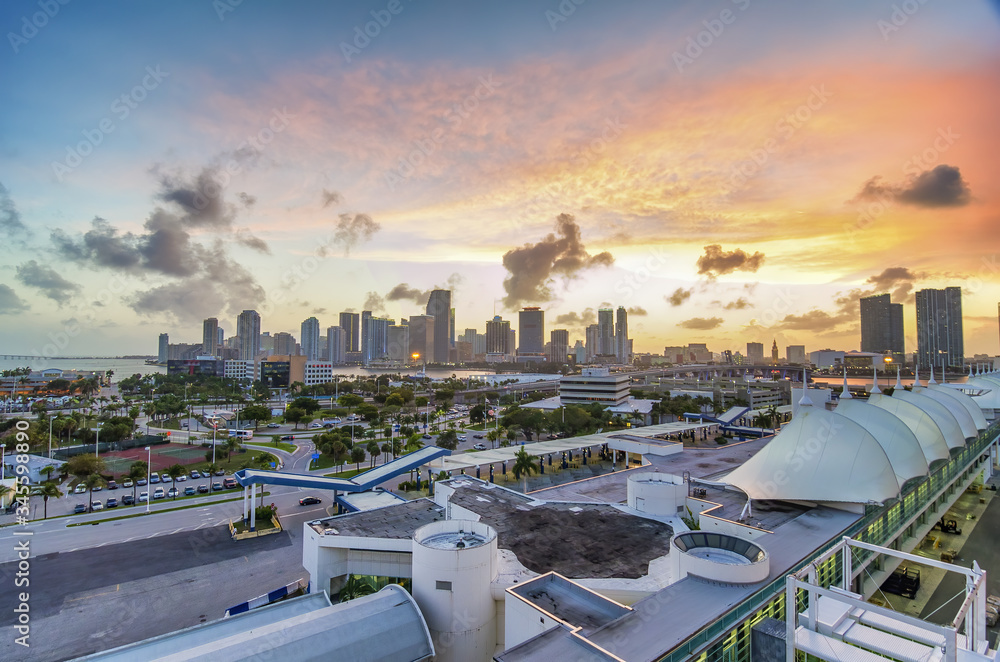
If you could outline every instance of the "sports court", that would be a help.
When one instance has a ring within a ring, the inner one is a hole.
[[[160,471],[174,464],[186,465],[204,461],[206,449],[198,445],[167,444],[152,447],[152,453],[150,457],[145,449],[139,447],[121,451],[114,451],[101,454],[109,473],[116,475],[127,474],[132,463],[139,460],[145,461],[149,458],[151,471]]]

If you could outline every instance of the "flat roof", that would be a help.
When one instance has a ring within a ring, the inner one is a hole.
[[[481,521],[497,530],[499,547],[513,552],[520,563],[533,572],[544,573],[552,571],[569,578],[638,578],[647,574],[650,561],[667,554],[673,530],[668,524],[630,514],[612,504],[560,503],[547,503],[466,475],[439,482],[455,489],[448,502],[479,514]]]
[[[580,632],[587,634],[630,612],[629,608],[622,605],[563,577],[555,573],[551,572],[523,583],[517,584],[507,590],[544,612],[572,626],[580,628]]]
[[[350,510],[355,511],[365,511],[406,502],[407,500],[389,491],[381,490],[375,490],[366,492],[352,493],[346,493],[338,496],[337,501]]]
[[[326,535],[335,535],[399,539],[411,538],[415,531],[425,524],[446,519],[443,508],[430,499],[423,498],[380,508],[335,516],[312,521],[309,525],[319,533]]]

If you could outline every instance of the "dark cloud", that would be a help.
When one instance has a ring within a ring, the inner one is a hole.
[[[693,292],[693,288],[691,289],[677,288],[670,296],[664,296],[664,298],[671,306],[676,307],[682,305],[686,300],[690,298]]]
[[[919,207],[932,208],[962,206],[971,202],[971,192],[967,183],[963,178],[958,167],[943,164],[912,177],[902,185],[887,184],[879,175],[866,182],[854,201],[890,199],[906,204]]]
[[[139,265],[142,259],[142,255],[139,249],[139,239],[131,233],[121,234],[103,218],[95,217],[91,224],[91,229],[86,232],[79,241],[75,241],[60,230],[56,230],[51,233],[51,239],[57,250],[63,257],[81,263],[123,270],[130,270]]]
[[[385,309],[385,299],[377,293],[373,291],[369,291],[366,295],[363,310],[368,310],[374,313],[382,313]]]
[[[8,189],[0,182],[0,232],[7,236],[21,233],[26,234],[30,234],[27,228],[23,223],[21,215],[9,193]]]
[[[571,280],[583,270],[600,266],[611,266],[614,262],[613,256],[606,251],[590,256],[581,240],[580,228],[571,214],[560,214],[556,220],[556,233],[548,235],[537,244],[527,244],[509,251],[503,255],[503,265],[508,272],[503,284],[507,294],[504,298],[504,305],[509,309],[519,308],[523,303],[549,301],[552,297],[551,286],[556,276]]]
[[[361,213],[356,215],[346,214],[340,214],[336,226],[333,239],[333,243],[342,247],[346,255],[353,248],[361,242],[370,240],[382,227],[368,215]]]
[[[249,209],[251,207],[256,204],[257,198],[251,195],[244,192],[240,192],[237,197],[245,207]]]
[[[577,329],[581,329],[597,322],[595,309],[591,308],[585,308],[581,313],[571,312],[558,315],[553,322],[555,326],[563,326]]]
[[[7,314],[16,314],[25,312],[30,308],[16,293],[12,288],[4,284],[0,284],[0,315]]]
[[[322,207],[326,208],[332,205],[337,205],[341,203],[343,199],[340,193],[336,191],[331,191],[323,188],[321,195]]]
[[[203,168],[196,177],[191,178],[181,175],[163,175],[160,181],[161,189],[156,197],[162,201],[176,204],[184,213],[178,218],[185,227],[212,228],[222,228],[230,226],[236,215],[236,211],[233,206],[226,203],[223,196],[224,192],[218,167],[210,166]]]
[[[24,285],[39,289],[43,295],[55,301],[61,306],[69,302],[72,298],[80,293],[82,288],[78,285],[71,282],[63,277],[50,267],[38,264],[36,260],[32,260],[16,267],[16,279]]]
[[[268,245],[265,241],[254,235],[248,230],[244,228],[240,228],[235,231],[234,237],[236,242],[261,253],[270,255],[271,251]]]
[[[384,299],[391,301],[397,301],[406,300],[411,301],[421,306],[426,305],[430,292],[411,287],[406,283],[400,283],[391,289]]]
[[[830,331],[835,327],[848,321],[843,314],[839,312],[832,314],[817,309],[813,309],[803,314],[799,315],[790,314],[785,316],[779,324],[780,328],[786,330],[815,331]]]
[[[723,319],[718,317],[705,318],[695,317],[678,323],[677,326],[688,329],[697,330],[709,330],[717,328],[723,323]]]
[[[740,310],[752,307],[749,301],[743,297],[740,297],[735,300],[724,304],[719,300],[712,301],[712,304],[720,307],[726,310]]]
[[[699,257],[696,263],[698,268],[698,274],[707,276],[710,280],[722,275],[738,271],[756,272],[763,263],[765,258],[764,254],[757,252],[751,255],[738,248],[729,252],[723,251],[720,244],[704,246],[705,254]]]
[[[877,291],[887,291],[892,290],[891,297],[895,303],[904,303],[913,298],[912,290],[916,281],[926,277],[926,274],[914,272],[905,267],[890,267],[866,280],[866,283],[872,284]]]
[[[643,307],[639,306],[635,306],[633,307],[628,307],[627,311],[629,315],[638,316],[647,316],[648,312]]]
[[[326,308],[324,307],[320,307],[318,308],[314,308],[311,312],[315,315],[324,315],[328,312]]]

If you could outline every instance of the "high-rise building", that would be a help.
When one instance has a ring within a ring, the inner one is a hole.
[[[628,331],[627,310],[623,307],[619,307],[616,312],[615,339],[615,353],[619,363],[629,363],[631,351],[630,342],[628,335]]]
[[[585,334],[586,362],[592,362],[600,353],[600,328],[599,324],[593,324],[586,327]]]
[[[208,318],[203,321],[203,331],[202,354],[206,356],[218,356],[218,318]]]
[[[217,330],[217,347],[221,348],[224,347],[224,341],[225,339],[224,334],[224,330],[221,326]]]
[[[550,336],[550,361],[557,363],[566,363],[569,350],[569,332],[565,329],[556,329],[551,331]]]
[[[310,361],[319,359],[320,351],[320,344],[319,340],[320,334],[320,329],[319,320],[315,317],[310,317],[303,321],[301,325],[301,330],[300,339],[303,355]]]
[[[260,337],[261,319],[259,314],[254,310],[244,310],[239,315],[237,319],[237,334],[240,338],[239,351],[239,360],[249,361],[255,360],[260,350]]]
[[[360,317],[357,313],[347,312],[341,312],[339,318],[339,326],[344,330],[346,350],[348,352],[358,352],[360,345],[359,327],[360,325]]]
[[[273,355],[282,355],[293,356],[297,355],[296,347],[297,343],[294,336],[286,332],[278,332],[273,335]]]
[[[400,363],[409,363],[411,354],[410,350],[409,333],[409,327],[408,323],[398,325],[390,323],[387,329],[388,333],[387,338],[387,356],[392,361]]]
[[[359,338],[359,350],[361,353],[362,363],[367,363],[368,359],[366,355],[366,349],[368,346],[368,334],[369,328],[368,320],[370,320],[372,316],[372,311],[364,310],[360,315]]]
[[[487,354],[511,354],[511,348],[509,344],[510,322],[503,319],[498,315],[486,323],[486,346],[485,350]]]
[[[337,326],[328,327],[326,338],[327,346],[327,360],[332,363],[337,364],[346,362],[346,335],[341,327]]]
[[[746,355],[748,364],[753,365],[762,365],[764,362],[764,347],[763,343],[753,342],[747,342],[747,353]]]
[[[916,292],[917,359],[921,367],[935,366],[940,367],[949,366],[960,367],[964,365],[964,345],[961,294],[961,287],[949,287],[942,290],[936,289],[926,289]]]
[[[522,355],[540,355],[544,353],[544,311],[537,307],[525,307],[519,314],[519,321],[520,343],[517,354]]]
[[[615,355],[614,312],[612,309],[598,309],[598,327],[599,331],[598,348],[597,355]]]
[[[431,363],[435,361],[434,349],[435,345],[435,317],[428,315],[418,315],[409,317],[409,352],[411,361],[414,353],[419,355],[416,359],[418,363]]]
[[[434,353],[435,361],[441,363],[448,362],[451,343],[451,290],[432,290],[429,296],[426,308],[426,315],[435,317],[434,326]]]
[[[162,363],[164,364],[168,361],[169,355],[169,335],[166,333],[160,333],[158,340],[158,363]]]
[[[775,338],[773,341],[771,353],[771,361],[772,365],[777,365],[779,360],[778,348],[776,342]]]
[[[786,359],[789,364],[804,364],[808,362],[804,345],[790,345],[786,347]]]
[[[362,350],[362,360],[364,364],[383,360],[387,357],[388,329],[391,320],[372,316],[369,312],[367,318],[363,312],[362,316],[363,328],[362,336],[364,343]]]
[[[904,360],[903,305],[898,303],[891,303],[889,293],[860,298],[861,351],[882,354],[890,354],[894,362],[902,364]]]

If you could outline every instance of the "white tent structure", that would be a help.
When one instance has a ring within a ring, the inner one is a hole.
[[[967,395],[958,389],[943,385],[934,385],[922,390],[917,390],[918,393],[935,399],[952,408],[948,403],[950,401],[965,410],[971,418],[977,432],[984,430],[988,427],[988,423],[980,407]]]
[[[940,429],[931,417],[916,405],[898,398],[894,398],[882,395],[875,395],[868,398],[868,404],[884,409],[895,416],[911,429],[920,444],[929,465],[938,460],[947,460],[950,456],[949,446]]]
[[[909,402],[917,406],[931,417],[941,430],[949,449],[962,449],[970,438],[974,439],[976,434],[974,425],[969,417],[964,428],[959,422],[952,411],[937,401],[918,393],[904,390],[900,392],[893,392],[892,398]],[[965,428],[970,428],[972,432],[971,438],[967,435]],[[962,412],[968,417],[967,412]]]
[[[929,465],[919,441],[909,427],[897,417],[885,410],[861,400],[852,399],[840,402],[834,413],[845,417],[864,427],[881,445],[890,461],[900,486],[910,479],[926,476],[929,471]]]

